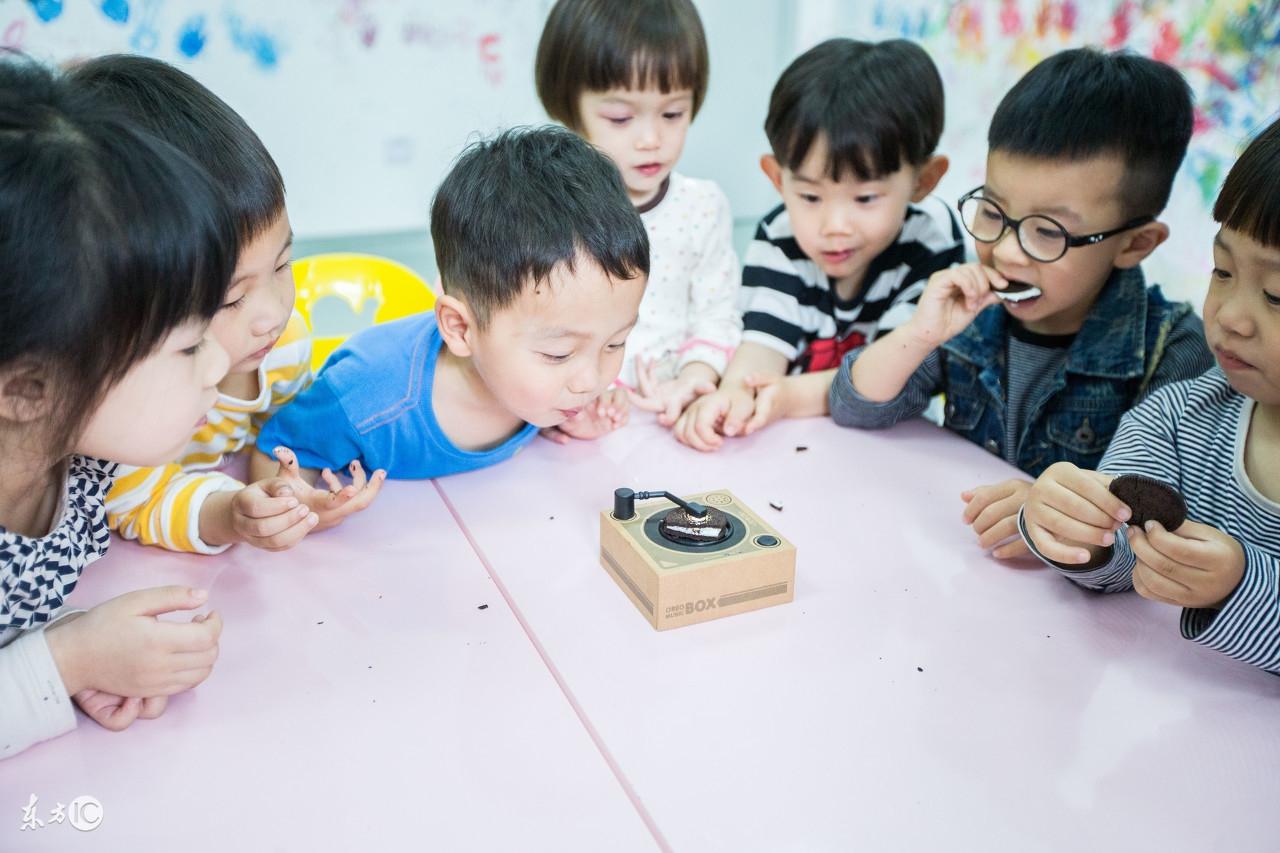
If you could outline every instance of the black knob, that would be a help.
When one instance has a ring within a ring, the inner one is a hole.
[[[635,517],[635,491],[629,488],[617,488],[614,493],[614,507],[613,514],[616,519],[624,521]]]

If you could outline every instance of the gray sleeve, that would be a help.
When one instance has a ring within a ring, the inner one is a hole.
[[[11,757],[39,742],[61,735],[76,728],[76,715],[48,646],[43,628],[20,633],[0,648],[0,731],[0,759]]]
[[[868,400],[856,391],[851,380],[851,367],[866,347],[861,347],[846,354],[829,391],[829,404],[831,415],[838,425],[864,429],[880,429],[889,427],[903,420],[922,414],[928,406],[931,397],[942,388],[941,358],[938,351],[932,352],[910,377],[898,396],[886,402],[875,402]]]

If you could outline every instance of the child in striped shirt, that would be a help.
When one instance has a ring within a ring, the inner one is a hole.
[[[761,157],[761,167],[782,197],[782,204],[764,217],[746,254],[742,279],[743,339],[715,392],[695,399],[673,428],[677,439],[701,451],[716,450],[727,436],[747,435],[780,418],[826,414],[829,388],[843,352],[878,338],[910,318],[929,275],[965,260],[962,230],[947,205],[930,194],[948,168],[948,159],[934,154],[943,127],[944,99],[941,77],[926,51],[902,39],[874,44],[833,38],[805,52],[784,71],[772,92],[765,128],[772,152]]]
[[[212,322],[211,331],[231,357],[230,371],[219,385],[218,400],[177,461],[157,467],[121,467],[106,500],[110,527],[127,538],[180,551],[214,554],[240,541],[273,551],[293,546],[312,530],[330,526],[368,504],[377,493],[383,474],[367,478],[356,462],[352,467],[353,484],[344,487],[329,473],[328,488],[315,488],[282,461],[277,475],[248,485],[218,470],[226,458],[253,444],[263,422],[310,383],[311,346],[306,321],[293,309],[295,292],[290,261],[292,238],[281,175],[259,138],[227,104],[187,74],[161,61],[136,56],[112,55],[88,61],[70,72],[71,84],[125,111],[135,120],[204,166],[228,200],[240,231],[241,250],[224,305]]]
[[[1182,608],[1181,633],[1188,639],[1274,673],[1280,673],[1280,122],[1274,123],[1250,144],[1227,178],[1212,212],[1221,229],[1214,239],[1214,267],[1204,307],[1205,333],[1219,365],[1201,377],[1161,388],[1127,415],[1096,472],[1063,462],[1050,467],[1033,485],[1019,520],[1020,532],[1034,552],[1076,584],[1106,593],[1134,589],[1146,598]],[[1172,531],[1151,520],[1143,528],[1125,524],[1133,514],[1107,487],[1120,474],[1142,474],[1174,485],[1185,497],[1189,519]]]

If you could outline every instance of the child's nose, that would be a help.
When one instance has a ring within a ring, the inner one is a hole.
[[[992,258],[1009,267],[1018,266],[1026,266],[1031,260],[1022,248],[1014,229],[1008,228],[992,247]]]
[[[637,146],[643,150],[652,150],[660,147],[661,141],[661,134],[656,122],[650,121],[643,121],[640,125],[640,133],[637,140]]]
[[[567,390],[571,393],[577,395],[595,394],[601,373],[599,367],[593,360],[585,359],[579,369],[575,371],[567,385]]]
[[[250,324],[250,330],[254,336],[263,336],[269,334],[281,324],[281,306],[277,300],[261,300],[258,305]]]
[[[206,363],[205,380],[206,387],[214,387],[227,375],[231,363],[229,355],[219,342],[211,335],[206,335],[204,344],[204,348],[208,355]]]
[[[1251,308],[1248,304],[1247,294],[1241,294],[1242,288],[1236,288],[1234,293],[1223,301],[1217,313],[1216,322],[1225,330],[1237,337],[1251,337],[1256,329]]]
[[[850,211],[843,205],[832,205],[827,211],[823,218],[822,229],[824,235],[847,235],[853,232],[853,217]]]

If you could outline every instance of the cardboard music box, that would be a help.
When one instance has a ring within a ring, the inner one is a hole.
[[[601,513],[601,564],[655,630],[664,630],[789,602],[794,599],[795,547],[725,489],[679,498],[666,492],[635,492],[628,488],[615,491],[614,510]],[[651,498],[666,498],[669,502],[636,505]]]

